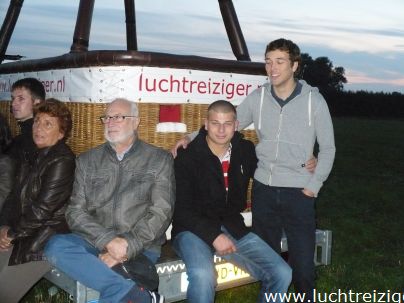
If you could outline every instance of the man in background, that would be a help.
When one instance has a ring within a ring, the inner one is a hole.
[[[45,100],[45,91],[41,82],[34,78],[23,78],[13,83],[11,91],[11,98],[12,102],[11,107],[12,114],[17,121],[20,129],[20,134],[14,137],[10,147],[7,152],[10,156],[16,160],[17,164],[23,162],[23,160],[27,160],[31,164],[35,156],[35,146],[32,135],[33,115],[33,111],[34,105]]]

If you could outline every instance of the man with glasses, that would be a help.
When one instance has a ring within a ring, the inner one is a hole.
[[[198,135],[186,149],[180,149],[175,160],[175,171],[177,191],[172,234],[174,248],[186,265],[188,278],[187,301],[194,303],[213,303],[217,277],[213,261],[213,254],[215,253],[246,271],[262,283],[258,302],[282,302],[281,296],[285,294],[291,281],[291,269],[282,258],[265,242],[247,228],[240,213],[245,209],[248,184],[254,173],[257,161],[253,143],[243,139],[241,134],[236,131],[238,124],[235,107],[227,101],[219,100],[209,105],[205,126],[201,128]]]
[[[162,296],[138,286],[131,280],[127,280],[110,268],[143,254],[155,264],[160,254],[160,249],[165,239],[165,231],[170,224],[175,198],[175,183],[172,157],[168,152],[148,144],[137,138],[137,129],[140,121],[136,104],[125,99],[116,99],[108,105],[104,116],[100,117],[104,127],[104,135],[107,142],[84,153],[78,157],[73,191],[66,215],[72,234],[56,235],[49,241],[45,251],[49,261],[72,278],[100,292],[100,302],[163,302]]]

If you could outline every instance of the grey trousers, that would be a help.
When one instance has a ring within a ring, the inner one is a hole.
[[[48,262],[44,261],[30,262],[18,265],[8,266],[8,262],[12,250],[10,249],[6,252],[0,252],[0,303],[18,303],[20,300],[30,289],[35,284],[42,278],[44,274],[50,270],[51,266]]]

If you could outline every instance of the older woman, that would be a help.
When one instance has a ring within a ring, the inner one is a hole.
[[[37,149],[37,156],[33,164],[24,163],[19,168],[13,188],[6,200],[0,216],[0,303],[16,302],[49,270],[50,266],[43,258],[42,251],[49,237],[56,233],[65,233],[69,231],[64,216],[66,204],[70,196],[74,179],[75,161],[75,156],[65,142],[70,133],[72,126],[71,114],[66,106],[60,101],[53,99],[49,99],[36,106],[33,127],[33,139]]]

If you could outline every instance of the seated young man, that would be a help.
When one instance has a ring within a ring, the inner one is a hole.
[[[257,162],[254,146],[252,142],[243,139],[241,134],[236,131],[238,124],[235,107],[227,101],[219,100],[209,106],[204,128],[201,129],[197,137],[188,145],[187,149],[180,149],[175,160],[176,192],[176,206],[174,211],[172,236],[174,249],[183,260],[186,266],[189,284],[187,291],[187,300],[192,303],[201,302],[210,303],[214,302],[216,282],[216,273],[213,260],[214,253],[243,269],[262,282],[262,286],[258,302],[282,302],[278,299],[267,301],[264,293],[286,293],[291,280],[291,269],[286,263],[275,251],[256,235],[248,230],[240,213],[245,207],[249,180],[253,177]]]

